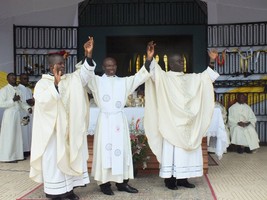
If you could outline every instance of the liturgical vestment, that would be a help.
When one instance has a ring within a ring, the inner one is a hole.
[[[25,112],[31,107],[21,101],[13,102],[13,98],[15,94],[21,96],[21,91],[16,87],[11,86],[13,85],[8,84],[0,90],[0,107],[5,109],[3,116],[1,125],[0,138],[0,161],[9,161],[22,160],[24,159],[23,150],[22,130],[21,127],[21,120],[20,109],[24,109]]]
[[[34,94],[35,102],[33,124],[31,156],[30,166],[31,165],[30,176],[35,182],[44,182],[44,191],[46,194],[53,195],[63,194],[70,191],[77,186],[82,186],[90,182],[87,170],[88,151],[87,144],[87,133],[89,117],[88,109],[89,103],[87,93],[84,87],[85,85],[83,75],[86,70],[82,68],[77,70],[73,73],[61,76],[61,80],[58,85],[58,92],[54,84],[54,77],[48,74],[42,75],[42,79],[38,81],[35,87]]]
[[[164,72],[154,59],[151,64],[151,68],[152,78],[146,82],[145,94],[146,100],[144,125],[150,147],[160,163],[161,167],[160,176],[166,178],[173,176],[177,178],[187,178],[199,176],[203,175],[203,166],[201,145],[202,139],[205,135],[211,121],[214,107],[214,94],[212,82],[220,75],[208,67],[204,72],[197,74],[185,74],[181,72]]]
[[[233,144],[245,146],[250,148],[250,150],[254,150],[258,148],[259,148],[259,140],[258,135],[255,128],[256,122],[257,120],[255,115],[253,111],[249,105],[245,103],[243,104],[236,102],[236,103],[232,105],[229,109],[228,123],[230,128],[231,139],[231,143]],[[246,127],[244,127],[238,126],[237,122],[250,122],[250,124]]]
[[[92,92],[95,101],[100,110],[95,131],[94,140],[94,151],[92,169],[92,175],[99,185],[111,181],[119,183],[123,182],[124,179],[133,179],[133,167],[132,158],[130,137],[127,119],[123,111],[123,109],[126,103],[128,95],[134,92],[134,90],[146,80],[150,75],[144,66],[134,75],[122,78],[116,76],[108,77],[107,75],[99,76],[95,75],[92,67],[91,70],[91,76],[88,83],[89,88]],[[85,65],[90,68],[86,61]]]
[[[30,114],[22,109],[21,110],[21,118],[29,116],[29,123],[26,125],[22,126],[22,130],[23,144],[23,151],[25,152],[29,152],[31,148],[31,144],[32,126],[32,114]],[[26,100],[31,99],[33,98],[32,94],[32,90],[30,88],[23,86],[25,85],[19,84],[18,87],[20,89],[21,93],[21,101],[23,101],[27,105]]]

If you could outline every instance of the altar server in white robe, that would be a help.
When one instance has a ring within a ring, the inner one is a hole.
[[[26,112],[22,109],[21,110],[21,117],[23,120],[22,124],[22,128],[23,146],[24,156],[29,156],[30,151],[31,147],[31,143],[32,127],[32,115]],[[28,86],[29,84],[29,77],[26,73],[22,73],[19,77],[20,77],[20,82],[18,86],[21,92],[21,101],[30,106],[33,107],[34,103],[34,101],[32,91]]]
[[[248,153],[251,153],[251,151],[254,151],[259,148],[259,139],[255,127],[257,119],[253,111],[250,106],[246,103],[247,101],[247,97],[243,93],[239,93],[237,96],[237,102],[230,107],[229,109],[228,122],[230,129],[231,139],[231,143],[237,145],[238,145],[237,152],[239,153],[243,153],[244,151]]]
[[[78,186],[83,186],[89,183],[89,179],[87,165],[88,156],[87,139],[88,120],[89,114],[88,110],[89,104],[88,96],[85,88],[88,78],[87,74],[88,70],[79,65],[76,71],[70,74],[64,74],[65,68],[63,56],[58,54],[48,55],[48,61],[50,70],[49,74],[43,74],[41,79],[37,83],[34,90],[34,95],[35,103],[34,110],[31,155],[30,166],[31,164],[30,176],[35,182],[44,182],[44,190],[46,197],[54,199],[71,199],[75,200],[80,198],[72,190]],[[92,56],[92,44],[90,54]]]
[[[128,184],[128,179],[133,179],[133,168],[130,137],[127,119],[123,111],[128,95],[134,92],[136,88],[147,80],[150,75],[146,68],[143,66],[135,75],[123,78],[115,76],[117,68],[115,59],[109,57],[104,59],[103,64],[104,76],[99,76],[95,75],[94,68],[90,67],[85,60],[84,65],[90,70],[91,74],[88,85],[93,95],[95,102],[100,109],[94,137],[94,144],[92,170],[92,175],[99,185],[102,192],[107,195],[114,195],[113,190],[112,192],[110,181],[116,182],[116,185],[119,191],[125,191],[131,193],[136,193],[139,191]],[[88,51],[86,45],[84,45],[85,53],[86,55]]]
[[[168,72],[163,71],[154,59],[152,60],[154,53],[155,44],[153,41],[149,43],[149,50],[148,59],[152,61],[150,66],[151,68],[152,78],[147,81],[145,85],[145,94],[146,100],[144,126],[145,126],[145,132],[148,138],[149,145],[153,152],[156,156],[160,164],[160,171],[159,176],[165,179],[165,186],[170,189],[175,190],[179,188],[176,186],[182,186],[193,189],[195,185],[188,182],[187,178],[195,177],[199,177],[203,175],[203,166],[202,149],[201,145],[203,136],[205,136],[211,120],[214,108],[214,92],[212,82],[220,75],[208,67],[204,72],[197,74],[194,73],[188,74],[183,73],[184,64],[183,57],[177,54],[170,55],[168,60],[170,69]],[[216,50],[208,53],[213,62],[217,55]]]
[[[21,92],[17,86],[16,81],[16,77],[14,73],[8,73],[7,78],[8,84],[0,90],[0,107],[5,109],[3,115],[1,126],[0,139],[0,161],[7,162],[11,162],[15,163],[19,160],[24,160],[23,149],[22,131],[21,126],[21,119],[20,110],[22,109],[29,114],[29,113],[33,112],[32,111],[31,107],[21,101],[21,96],[22,96]]]

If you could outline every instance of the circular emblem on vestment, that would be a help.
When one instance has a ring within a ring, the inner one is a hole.
[[[106,150],[111,151],[112,147],[112,144],[110,143],[108,143],[105,147]]]
[[[116,108],[120,108],[122,104],[121,101],[116,101],[115,106]]]
[[[120,156],[121,154],[121,150],[117,149],[114,151],[115,156]]]
[[[108,102],[110,100],[110,96],[108,95],[104,95],[103,97],[103,101],[106,102]]]

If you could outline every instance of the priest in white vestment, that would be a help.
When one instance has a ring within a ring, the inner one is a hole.
[[[43,74],[41,79],[37,83],[34,90],[34,97],[35,101],[33,123],[30,169],[30,178],[37,182],[42,182],[44,185],[44,190],[46,197],[54,199],[71,199],[75,200],[80,198],[73,192],[74,187],[83,186],[89,183],[87,163],[88,158],[87,137],[88,122],[89,112],[88,113],[89,102],[87,92],[85,89],[88,79],[88,70],[82,66],[76,66],[77,70],[70,74],[64,74],[65,68],[63,56],[59,54],[53,54],[48,56],[48,61],[50,70],[49,74]],[[92,56],[93,45],[91,45],[90,51]]]
[[[22,132],[23,144],[23,148],[24,156],[29,156],[30,151],[31,147],[31,143],[32,127],[32,115],[26,112],[22,109],[21,110],[21,119],[23,119],[22,124]],[[18,86],[21,92],[21,101],[30,106],[33,107],[34,103],[34,101],[32,91],[28,86],[29,82],[29,77],[26,73],[22,73],[21,75],[20,73],[20,82]]]
[[[8,84],[0,90],[0,107],[5,109],[3,115],[1,126],[0,137],[0,161],[5,162],[16,162],[24,159],[23,150],[23,144],[21,124],[21,119],[20,110],[23,109],[26,113],[30,114],[32,111],[31,107],[25,103],[20,100],[22,95],[19,89],[16,84],[16,77],[14,73],[9,73],[7,76]]]
[[[255,150],[259,148],[259,139],[255,127],[257,119],[253,111],[250,106],[246,103],[247,99],[247,98],[243,93],[239,93],[237,96],[237,102],[230,107],[229,109],[228,122],[230,130],[231,138],[231,143],[237,145],[238,145],[237,152],[242,154],[245,150],[245,152],[250,153]]]
[[[115,76],[117,67],[115,59],[109,57],[104,59],[103,64],[104,75],[102,76],[95,75],[94,68],[90,67],[85,60],[84,65],[91,71],[91,76],[88,83],[88,86],[92,93],[96,104],[100,109],[95,132],[94,139],[93,161],[92,166],[92,175],[99,185],[102,192],[107,195],[114,195],[113,190],[112,192],[110,181],[116,182],[116,185],[119,191],[125,191],[131,193],[136,193],[139,191],[128,184],[128,179],[133,179],[133,168],[131,146],[130,137],[127,119],[124,113],[123,109],[126,103],[128,95],[134,92],[136,88],[147,80],[151,76],[144,65],[135,75],[123,78]],[[85,54],[87,54],[87,49],[85,44]]]
[[[151,41],[149,44],[150,53],[147,59],[152,60],[150,67],[151,67],[152,78],[147,81],[145,85],[145,94],[146,100],[144,126],[150,148],[156,156],[160,164],[160,171],[159,176],[165,179],[165,186],[170,189],[176,190],[178,185],[193,189],[195,185],[188,182],[187,178],[198,177],[203,176],[203,166],[202,149],[201,145],[203,136],[205,136],[211,120],[214,108],[214,92],[212,83],[220,75],[209,67],[204,72],[197,74],[187,74],[183,73],[184,63],[182,55],[174,54],[169,56],[169,63],[170,71],[164,72],[153,58],[155,44]],[[212,60],[216,59],[217,53],[212,51],[209,54]]]

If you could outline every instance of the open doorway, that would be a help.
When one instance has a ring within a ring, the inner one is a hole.
[[[166,65],[166,59],[170,53],[181,53],[186,61],[186,72],[192,72],[193,60],[193,37],[190,35],[181,35],[177,36],[173,35],[171,36],[167,35],[165,36],[110,36],[106,37],[106,55],[115,58],[117,61],[117,76],[126,76],[134,74],[143,64],[145,59],[146,51],[146,46],[148,42],[152,40],[156,43],[155,56],[158,60],[159,65],[167,72],[168,68]]]

